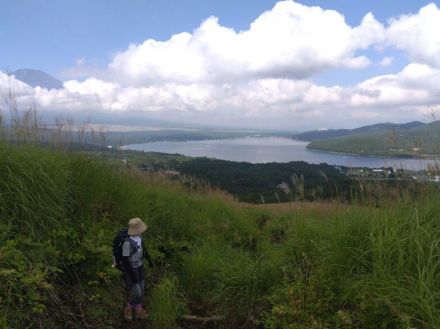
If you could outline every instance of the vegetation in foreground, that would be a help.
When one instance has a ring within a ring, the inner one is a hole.
[[[151,321],[137,325],[153,328],[197,327],[179,320],[181,314],[195,314],[201,316],[221,315],[225,318],[216,324],[216,328],[409,328],[440,328],[440,219],[440,199],[437,190],[415,200],[409,193],[396,204],[375,208],[350,206],[322,212],[316,207],[292,207],[292,211],[242,205],[225,196],[208,189],[201,192],[190,192],[178,184],[130,170],[117,170],[78,155],[56,153],[32,147],[13,147],[2,144],[0,148],[0,326],[7,328],[86,328],[120,328],[124,298],[118,271],[111,267],[111,241],[116,231],[126,224],[127,219],[136,216],[142,217],[149,225],[147,243],[157,266],[149,275]]]

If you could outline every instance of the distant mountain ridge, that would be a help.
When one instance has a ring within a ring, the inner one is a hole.
[[[357,132],[347,135],[324,139],[314,140],[306,147],[313,150],[368,155],[410,157],[420,158],[440,155],[440,121],[436,121],[426,124],[415,121],[400,125],[379,125],[380,129],[368,128],[359,133]]]
[[[323,140],[340,137],[359,134],[370,133],[393,130],[402,130],[425,126],[426,124],[419,121],[412,121],[410,122],[401,124],[389,123],[381,123],[370,125],[360,127],[352,129],[338,129],[318,130],[314,130],[292,135],[292,138],[303,141],[308,141],[310,142],[319,140]]]
[[[40,70],[30,69],[20,69],[11,73],[16,79],[21,81],[33,87],[39,87],[47,89],[63,89],[63,82],[52,76]]]

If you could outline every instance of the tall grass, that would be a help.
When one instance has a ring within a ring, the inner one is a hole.
[[[129,170],[115,170],[80,156],[51,152],[28,146],[8,146],[0,143],[0,322],[12,328],[39,327],[56,328],[68,323],[71,328],[98,327],[117,328],[121,326],[121,314],[125,296],[118,272],[111,268],[111,241],[117,230],[125,226],[128,219],[136,216],[144,219],[149,226],[146,236],[147,245],[156,262],[156,270],[148,272],[147,283],[151,290],[151,306],[152,328],[175,328],[179,314],[186,312],[201,316],[224,315],[224,320],[218,325],[227,328],[413,328],[434,329],[440,327],[440,223],[438,219],[440,203],[436,189],[424,195],[411,196],[392,203],[382,202],[378,208],[365,206],[339,207],[337,211],[310,211],[296,207],[278,214],[269,208],[245,207],[214,193],[190,193],[183,187]]]
[[[398,311],[398,316],[413,319],[415,323],[426,325],[436,328],[440,326],[440,290],[438,284],[440,277],[440,246],[439,221],[432,217],[432,211],[438,208],[438,200],[428,200],[421,208],[419,203],[411,206],[403,205],[397,216],[383,217],[381,223],[373,222],[373,235],[371,239],[372,248],[371,253],[373,267],[374,279],[377,283],[379,292],[385,296],[387,302]]]
[[[440,272],[439,259],[440,255],[439,244],[440,239],[439,224],[435,214],[440,208],[439,202],[435,197],[430,199],[403,203],[383,209],[358,208],[325,220],[304,220],[300,218],[271,224],[273,233],[283,231],[283,239],[274,239],[278,244],[282,242],[288,261],[283,269],[287,267],[285,283],[273,291],[269,299],[272,306],[270,312],[266,312],[263,321],[268,328],[288,327],[297,328],[320,328],[325,326],[354,328],[437,328],[440,314],[438,310],[440,299],[438,283]]]
[[[50,146],[57,151],[76,148],[84,149],[91,146],[105,147],[107,140],[107,132],[101,127],[97,132],[90,124],[90,119],[82,123],[74,124],[73,118],[68,118],[56,117],[53,123],[43,122],[38,112],[35,104],[24,109],[19,103],[15,92],[9,83],[9,87],[5,90],[0,90],[0,140],[10,142],[16,144],[40,145]]]
[[[185,302],[184,300],[178,291],[177,284],[177,279],[174,277],[164,277],[153,289],[151,297],[151,317],[154,328],[173,329],[179,328],[177,321],[179,315],[181,314],[185,307]]]

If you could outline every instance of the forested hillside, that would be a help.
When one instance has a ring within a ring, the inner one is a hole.
[[[360,134],[379,133],[391,131],[411,129],[413,128],[426,126],[425,124],[419,121],[414,121],[402,124],[388,123],[382,123],[364,126],[352,129],[322,129],[309,131],[292,135],[293,138],[299,140],[312,142],[313,141],[321,140],[325,140],[333,138]]]
[[[313,141],[307,147],[311,149],[336,152],[384,156],[424,157],[427,156],[436,156],[440,155],[440,122],[436,121],[425,125],[402,129],[391,129],[359,134],[351,134],[346,136],[334,138]]]
[[[183,161],[174,167],[182,173],[199,178],[236,196],[239,200],[254,203],[272,203],[299,200],[313,200],[332,199],[349,200],[354,189],[355,183],[333,166],[325,164],[314,165],[301,161],[285,163],[276,163],[254,164],[243,162],[235,162],[203,158],[197,158],[190,161]]]

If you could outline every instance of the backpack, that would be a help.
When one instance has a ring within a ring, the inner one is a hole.
[[[113,240],[113,266],[117,268],[122,271],[124,270],[124,266],[122,260],[122,247],[124,243],[127,239],[129,237],[127,228],[126,228],[119,231]]]

